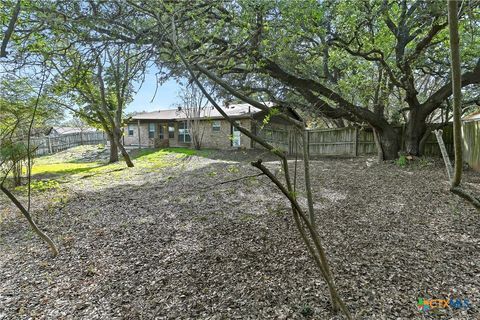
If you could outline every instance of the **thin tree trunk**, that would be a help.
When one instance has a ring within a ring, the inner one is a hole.
[[[14,195],[6,188],[5,188],[3,184],[0,184],[0,188],[5,195],[10,199],[21,212],[25,217],[29,223],[35,233],[48,244],[53,253],[54,257],[58,255],[58,250],[54,242],[44,233],[40,230],[32,218],[30,214],[26,209]]]
[[[461,182],[463,161],[462,156],[461,127],[461,78],[460,55],[459,45],[458,22],[458,10],[457,6],[459,2],[450,0],[448,3],[448,18],[449,22],[450,44],[451,65],[452,73],[453,112],[453,129],[454,149],[455,159],[454,174],[451,183],[453,188],[459,186]]]
[[[307,199],[310,222],[314,228],[316,224],[315,219],[313,203],[312,191],[311,186],[309,166],[308,141],[308,133],[304,127],[302,131],[303,154],[304,168],[305,184]]]
[[[130,156],[123,145],[120,140],[120,137],[117,136],[116,139],[116,143],[118,148],[119,148],[122,155],[128,167],[134,167],[134,165],[130,157]]]
[[[348,319],[352,319],[348,309],[338,294],[329,268],[325,253],[322,246],[318,233],[302,210],[295,198],[290,179],[288,166],[288,162],[284,153],[275,148],[263,139],[253,134],[228,116],[205,89],[198,79],[176,43],[176,38],[172,39],[178,53],[187,70],[196,84],[205,96],[221,115],[233,126],[250,138],[266,148],[281,159],[283,166],[287,188],[265,167],[262,165],[261,160],[251,163],[269,177],[289,200],[292,206],[292,210],[296,225],[316,264],[317,264],[326,282],[331,294],[332,309],[336,310],[340,309]],[[305,236],[304,225],[307,229],[309,234],[314,245],[312,248],[309,241]],[[174,27],[173,20],[171,25]],[[310,251],[313,247],[315,250]],[[301,223],[303,220],[303,226]]]
[[[130,156],[121,142],[121,135],[120,131],[116,126],[113,130],[113,140],[116,145],[116,146],[121,153],[128,167],[134,167],[134,165],[132,161],[131,160]]]
[[[261,170],[280,190],[289,200],[293,208],[294,217],[296,221],[297,228],[301,234],[304,241],[308,248],[310,246],[310,242],[303,237],[304,231],[301,222],[296,218],[300,217],[308,231],[312,239],[316,252],[314,251],[312,255],[324,278],[327,283],[331,298],[332,307],[334,311],[342,310],[347,319],[352,319],[351,315],[343,301],[338,294],[328,262],[325,252],[321,243],[321,239],[315,227],[311,224],[309,219],[305,215],[301,207],[295,197],[290,181],[288,164],[287,159],[282,159],[287,187],[285,188],[281,182],[263,165],[261,159],[251,164]]]

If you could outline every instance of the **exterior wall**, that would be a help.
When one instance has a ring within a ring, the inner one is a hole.
[[[202,147],[206,148],[219,149],[228,149],[232,148],[231,136],[232,134],[231,125],[227,120],[222,119],[220,120],[206,120],[201,123],[203,131]],[[251,148],[250,138],[249,138],[240,132],[240,148],[244,148],[246,149]],[[242,119],[237,121],[239,121],[241,126],[242,126],[250,130],[251,126],[251,119]],[[213,131],[212,126],[213,121],[220,121],[220,131]]]
[[[124,145],[129,146],[139,146],[139,132],[140,134],[140,147],[154,147],[158,142],[159,129],[159,125],[160,124],[156,123],[155,134],[155,138],[149,138],[149,129],[148,127],[150,122],[140,122],[140,130],[138,130],[138,123],[132,123],[134,128],[133,132],[133,136],[128,136],[128,125],[124,129],[124,138],[123,136]]]
[[[152,122],[142,121],[140,124],[140,143],[141,147],[157,147],[161,146],[180,147],[191,147],[192,143],[183,143],[178,141],[179,133],[179,121],[174,122],[175,131],[174,132],[174,138],[168,139],[168,121],[158,121],[157,119],[155,130],[155,138],[149,138],[148,125]],[[220,120],[215,120],[220,122],[220,131],[213,131],[212,127],[212,123],[214,120],[202,120],[200,129],[203,130],[202,148],[221,149],[228,149],[232,148],[231,137],[232,133],[230,123],[223,119]],[[128,125],[124,129],[124,135],[123,139],[126,146],[138,146],[139,142],[138,137],[139,136],[138,123],[131,123],[134,127],[133,136],[128,136]],[[240,148],[248,149],[252,147],[250,139],[240,132]],[[251,119],[240,119],[239,121],[242,126],[248,129],[251,129],[252,123]],[[160,126],[163,126],[165,141],[159,141]]]
[[[133,126],[133,135],[131,136],[128,135],[128,124],[124,129],[124,135],[123,137],[124,145],[129,146],[138,146],[139,144],[139,132],[140,134],[140,145],[143,146],[148,146],[148,124],[146,123],[141,123],[140,126],[140,131],[137,123],[131,123],[130,126]]]

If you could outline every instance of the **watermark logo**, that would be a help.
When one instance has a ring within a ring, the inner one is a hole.
[[[452,298],[448,299],[430,299],[418,298],[417,306],[418,310],[422,312],[426,312],[444,309],[462,309],[466,310],[471,308],[471,302],[467,299],[456,299]]]

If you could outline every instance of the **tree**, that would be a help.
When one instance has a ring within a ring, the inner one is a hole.
[[[450,47],[453,97],[453,104],[454,152],[455,165],[453,170],[442,139],[441,131],[436,132],[437,139],[440,146],[447,170],[447,173],[451,183],[450,191],[467,200],[480,211],[480,197],[475,196],[460,186],[462,178],[463,160],[462,150],[461,113],[461,107],[462,99],[461,86],[462,88],[460,53],[458,19],[458,8],[457,1],[447,0],[448,8],[449,31],[450,37]]]
[[[330,268],[320,236],[317,230],[315,222],[312,195],[310,183],[308,153],[305,138],[303,151],[304,157],[304,170],[305,185],[308,202],[308,217],[306,213],[299,204],[295,190],[296,186],[292,183],[290,175],[288,161],[285,153],[277,149],[261,138],[239,124],[233,119],[228,116],[223,109],[219,106],[201,83],[195,74],[190,64],[185,58],[176,42],[175,30],[172,30],[173,34],[173,43],[181,59],[195,83],[209,101],[222,116],[226,120],[239,131],[264,147],[273,154],[279,157],[283,170],[285,181],[281,182],[268,168],[263,165],[261,158],[250,164],[257,168],[272,181],[290,202],[292,210],[292,214],[298,231],[311,256],[327,284],[330,294],[331,303],[334,311],[340,311],[345,315],[347,319],[352,319],[349,310],[339,295]],[[206,70],[197,67],[200,71],[225,90],[239,99],[271,114],[272,111],[265,105],[255,100],[245,96],[231,87],[220,79],[215,77]],[[304,130],[304,125],[297,120],[292,118],[287,114],[276,109],[275,114],[280,117],[296,126],[297,129]]]
[[[177,106],[181,112],[187,119],[187,126],[191,140],[195,149],[200,150],[202,145],[203,138],[206,127],[201,121],[201,117],[209,116],[211,108],[208,104],[208,100],[204,96],[202,92],[193,84],[187,84],[180,92],[179,96],[181,103]]]
[[[0,93],[0,118],[2,121],[0,124],[0,171],[2,174],[0,177],[0,189],[8,198],[20,211],[24,215],[34,232],[48,244],[54,256],[58,255],[58,250],[54,242],[37,225],[30,214],[30,191],[31,159],[34,148],[32,148],[30,141],[37,115],[41,118],[49,110],[49,106],[42,105],[42,92],[46,80],[45,73],[35,96],[31,93],[33,88],[23,79],[18,80],[8,79],[1,82]],[[22,162],[26,162],[28,175],[28,204],[26,208],[9,189],[5,184],[9,175],[13,170],[14,184],[21,184]]]
[[[110,158],[110,163],[118,161],[118,149],[129,167],[134,166],[128,154],[121,141],[124,123],[124,112],[126,105],[131,99],[134,93],[132,83],[141,76],[148,61],[143,53],[138,51],[132,45],[111,45],[80,52],[79,49],[71,49],[57,60],[56,64],[58,81],[54,94],[62,96],[68,101],[56,101],[60,104],[74,112],[92,125],[100,126],[107,134],[111,143]]]
[[[324,117],[369,125],[376,130],[384,159],[394,159],[401,148],[414,155],[421,155],[421,140],[429,131],[427,121],[432,114],[444,108],[452,92],[450,80],[444,76],[448,66],[446,22],[444,5],[437,2],[377,1],[369,2],[331,1],[305,1],[268,2],[254,1],[241,1],[233,3],[206,2],[165,6],[173,14],[190,13],[179,18],[179,44],[192,60],[228,80],[237,89],[246,94],[261,93],[271,98]],[[462,87],[474,93],[480,81],[480,60],[474,50],[479,36],[478,20],[479,10],[474,1],[467,1],[460,12],[462,30],[470,36],[462,44],[464,48]],[[405,125],[405,146],[401,145],[397,125]],[[144,8],[145,15],[153,17],[160,9]],[[175,60],[169,67],[175,69]]]

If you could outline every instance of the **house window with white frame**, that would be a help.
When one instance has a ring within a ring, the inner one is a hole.
[[[155,137],[155,123],[149,123],[148,126],[148,135],[150,139],[156,138]]]
[[[189,132],[188,125],[186,121],[183,121],[178,123],[178,141],[183,143],[187,143],[191,142],[191,138]]]
[[[169,139],[173,139],[175,136],[175,126],[174,122],[169,122],[168,125],[168,135]]]

